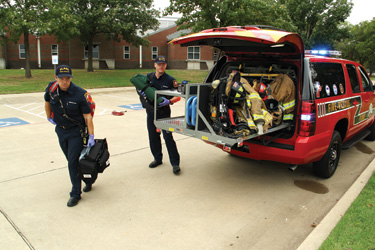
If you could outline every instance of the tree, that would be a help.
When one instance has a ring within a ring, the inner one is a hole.
[[[0,30],[2,30],[9,34],[9,40],[17,43],[22,34],[24,38],[25,54],[25,77],[28,78],[32,77],[30,66],[30,60],[29,37],[30,34],[40,34],[44,32],[46,28],[46,19],[48,14],[45,10],[45,0],[20,0],[16,1],[6,0],[0,0]]]
[[[359,61],[362,64],[372,73],[374,71],[375,67],[375,20],[374,18],[371,22],[369,21],[365,21],[360,23],[359,25],[355,26],[355,30],[354,34],[356,34],[356,37],[354,37],[356,40],[355,47],[358,52],[360,58]]]
[[[272,0],[224,0],[220,1],[214,0],[170,0],[170,6],[166,9],[164,14],[181,13],[182,17],[175,24],[180,25],[179,29],[191,28],[195,32],[205,29],[229,26],[262,25],[268,25],[292,31],[296,29],[292,24],[285,6],[279,4],[278,1]]]
[[[343,53],[343,57],[356,61],[360,63],[369,70],[370,75],[375,71],[375,18],[371,21],[364,21],[357,25],[348,25],[347,28],[351,36],[347,38],[340,41],[335,44]]]
[[[304,41],[306,49],[318,46],[329,48],[333,48],[334,41],[340,39],[342,35],[340,29],[340,25],[346,20],[350,13],[353,6],[353,3],[346,0],[316,0],[312,1],[298,0],[279,0],[280,4],[285,4],[293,23],[297,28],[297,32],[300,34]]]
[[[159,21],[155,18],[159,16],[159,11],[151,8],[153,0],[72,0],[68,1],[62,0],[52,0],[50,8],[59,26],[50,26],[50,33],[54,34],[59,40],[66,41],[74,37],[79,38],[83,45],[88,47],[88,73],[93,71],[92,57],[93,39],[100,34],[106,35],[107,39],[112,39],[119,42],[121,37],[128,42],[136,46],[142,45],[146,45],[150,42],[139,35],[144,35],[144,32],[150,29],[157,29]]]

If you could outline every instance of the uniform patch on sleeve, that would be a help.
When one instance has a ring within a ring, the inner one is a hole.
[[[177,80],[173,80],[173,85],[176,89],[178,85]]]
[[[88,92],[85,92],[84,96],[87,102],[90,103],[89,96]]]

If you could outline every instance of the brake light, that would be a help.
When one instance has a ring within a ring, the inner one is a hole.
[[[302,104],[300,122],[299,131],[299,135],[305,137],[314,135],[315,133],[316,116],[315,103],[314,101],[303,101]]]

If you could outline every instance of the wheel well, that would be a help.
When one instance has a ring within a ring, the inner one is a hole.
[[[348,126],[348,121],[347,119],[343,119],[341,120],[336,124],[335,129],[336,130],[340,133],[341,138],[343,141],[347,132]]]

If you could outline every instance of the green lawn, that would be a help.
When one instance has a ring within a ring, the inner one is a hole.
[[[0,94],[40,92],[44,91],[48,83],[54,80],[54,70],[38,69],[32,70],[32,78],[25,78],[25,70],[0,70]],[[73,77],[72,82],[86,89],[97,88],[119,87],[132,86],[130,79],[137,74],[145,74],[153,71],[152,69],[118,70],[96,70],[93,72],[88,72],[82,69],[72,69]],[[167,70],[166,72],[176,78],[178,82],[185,80],[196,83],[202,82],[205,78],[208,72],[209,71],[191,70]]]
[[[375,175],[373,174],[369,181],[358,197],[352,204],[343,217],[319,249],[324,250],[375,250]]]

